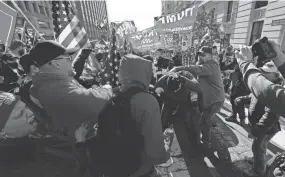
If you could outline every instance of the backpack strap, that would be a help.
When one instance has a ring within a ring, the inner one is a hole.
[[[145,92],[144,89],[143,89],[139,87],[133,87],[124,92],[122,92],[122,96],[125,98],[130,98],[138,93],[143,92]]]

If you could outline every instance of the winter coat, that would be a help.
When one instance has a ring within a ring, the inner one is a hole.
[[[264,76],[260,70],[256,68],[253,64],[248,61],[239,61],[239,66],[241,71],[243,75],[244,82],[246,86],[256,98],[259,101],[267,107],[271,109],[274,113],[278,114],[283,117],[285,117],[285,111],[284,107],[285,103],[285,88],[278,84],[275,84],[270,81]],[[278,68],[284,78],[285,74],[285,63]]]
[[[74,133],[77,127],[82,123],[86,121],[90,121],[90,124],[93,125],[98,122],[98,115],[101,110],[108,101],[112,95],[112,90],[105,88],[93,88],[87,89],[78,83],[74,78],[55,73],[39,73],[32,77],[33,86],[34,85],[31,89],[31,95],[39,100],[44,109],[52,120],[53,124],[53,128],[57,129],[62,130],[64,129],[71,139],[75,140],[74,137]]]
[[[135,119],[144,138],[143,166],[152,168],[154,165],[163,163],[167,161],[169,157],[164,148],[164,139],[162,131],[161,118],[160,110],[159,105],[156,99],[151,94],[147,93],[151,79],[152,73],[152,63],[138,56],[130,54],[123,57],[119,69],[119,81],[122,85],[120,89],[124,92],[133,87],[139,87],[145,90],[145,92],[138,93],[131,98],[131,110],[133,118]],[[140,176],[148,172],[148,171],[141,171],[142,174],[138,174],[133,176]],[[151,169],[145,168],[149,170]]]
[[[256,137],[263,136],[261,135],[268,134],[274,134],[281,130],[280,128],[279,119],[280,116],[276,114],[259,101],[256,98],[253,94],[249,94],[251,95],[239,97],[240,101],[241,99],[241,104],[247,104],[249,103],[248,119],[251,126],[251,133]]]

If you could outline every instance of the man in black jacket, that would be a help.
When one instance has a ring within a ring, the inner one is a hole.
[[[249,93],[248,92],[243,81],[242,73],[241,72],[238,66],[236,59],[235,59],[230,63],[222,67],[222,71],[228,75],[230,75],[229,78],[231,81],[230,96],[230,100],[232,107],[232,112],[230,116],[226,118],[226,122],[227,121],[237,122],[237,115],[238,113],[239,117],[241,125],[243,125],[245,122],[245,110],[243,106],[238,106],[234,104],[234,100],[238,97],[247,95]]]

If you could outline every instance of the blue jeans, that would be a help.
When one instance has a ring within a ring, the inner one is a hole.
[[[254,140],[252,145],[252,149],[254,161],[254,167],[255,171],[261,174],[265,173],[266,161],[265,157],[266,155],[267,146],[269,142],[275,134],[264,134],[264,135],[259,137],[255,139]]]

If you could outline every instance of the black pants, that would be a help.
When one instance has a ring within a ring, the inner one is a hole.
[[[243,105],[241,106],[236,106],[234,101],[237,97],[244,96],[248,94],[246,90],[244,85],[243,84],[239,84],[237,85],[233,85],[231,89],[230,97],[230,101],[232,106],[232,115],[235,116],[238,114],[239,114],[239,118],[242,120],[246,119],[245,118],[245,109]]]

